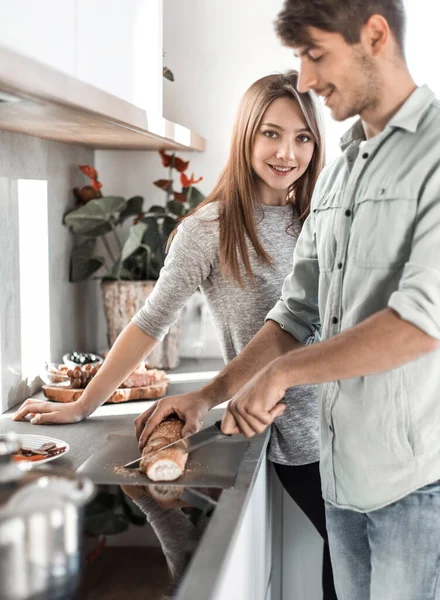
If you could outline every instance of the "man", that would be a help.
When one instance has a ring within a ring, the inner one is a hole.
[[[317,184],[310,214],[296,246],[292,275],[285,280],[281,299],[268,316],[267,322],[239,357],[230,363],[214,381],[195,393],[163,400],[136,421],[139,434],[149,418],[140,440],[142,444],[154,426],[174,409],[186,420],[188,434],[208,408],[231,398],[222,426],[225,433],[242,432],[249,437],[264,430],[283,409],[282,399],[288,387],[321,382],[321,476],[336,586],[339,600],[429,600],[439,597],[440,531],[440,375],[439,363],[440,313],[440,104],[426,86],[417,88],[406,66],[403,47],[405,14],[402,0],[287,0],[275,26],[280,37],[301,61],[299,91],[312,89],[324,98],[336,121],[359,115],[360,119],[341,140],[342,156],[325,169]],[[322,342],[306,347],[301,345],[322,324]]]

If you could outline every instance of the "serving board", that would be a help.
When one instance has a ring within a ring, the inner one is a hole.
[[[109,398],[105,403],[117,403],[134,400],[156,399],[164,396],[168,389],[170,381],[166,380],[150,386],[143,386],[128,388],[118,388]],[[46,398],[53,401],[64,403],[74,402],[80,398],[85,389],[64,388],[44,385],[43,392]]]

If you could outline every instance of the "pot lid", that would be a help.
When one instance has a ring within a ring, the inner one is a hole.
[[[81,506],[90,500],[94,492],[94,484],[87,478],[65,469],[53,468],[36,468],[29,471],[22,471],[12,460],[12,455],[16,453],[20,447],[17,438],[14,434],[9,434],[0,440],[0,519],[40,512],[47,512],[57,507],[62,508],[67,502],[76,506]]]

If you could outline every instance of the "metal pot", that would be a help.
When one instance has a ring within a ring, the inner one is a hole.
[[[82,539],[82,507],[93,497],[94,487],[90,480],[67,471],[54,469],[33,469],[25,472],[10,458],[20,447],[13,434],[0,438],[0,600],[65,600],[73,598],[79,582]]]

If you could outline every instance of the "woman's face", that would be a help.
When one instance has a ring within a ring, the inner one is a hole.
[[[315,142],[297,103],[288,97],[282,97],[273,101],[266,110],[255,136],[252,154],[252,168],[258,177],[259,201],[264,204],[286,204],[289,187],[304,174],[312,158]]]

